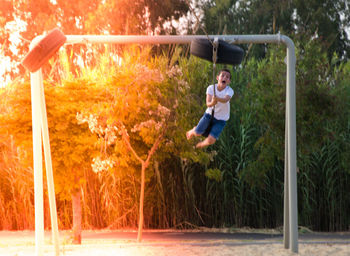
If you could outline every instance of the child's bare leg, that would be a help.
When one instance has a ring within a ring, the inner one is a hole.
[[[209,135],[206,139],[201,142],[199,142],[196,146],[196,148],[202,148],[213,144],[217,141],[216,140],[213,136]]]
[[[198,134],[195,132],[195,128],[197,127],[193,127],[192,129],[186,132],[186,137],[189,141],[193,136],[200,136],[200,134]]]

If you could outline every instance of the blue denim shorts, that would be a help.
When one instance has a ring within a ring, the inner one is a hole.
[[[222,120],[219,120],[214,117],[212,123],[213,121],[212,127],[209,133],[212,136],[216,139],[218,139],[219,136],[226,124],[226,121]],[[195,129],[195,132],[198,134],[203,134],[206,130],[210,123],[211,117],[211,115],[207,113],[205,113],[200,120]]]

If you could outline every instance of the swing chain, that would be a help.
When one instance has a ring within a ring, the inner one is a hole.
[[[213,50],[212,58],[213,64],[213,80],[214,94],[214,98],[215,96],[215,81],[216,69],[217,55],[217,51],[219,44],[218,38],[216,37],[215,36],[213,43],[212,42]]]
[[[219,43],[218,39],[219,38],[215,37],[213,42],[212,44],[213,48],[213,52],[212,59],[214,65],[216,65],[217,57],[217,51]]]
[[[213,53],[212,57],[213,65],[213,94],[214,98],[216,95],[215,80],[216,70],[217,52],[218,47],[219,43],[217,36],[212,43],[209,39],[209,42],[211,42],[213,47]],[[212,108],[210,123],[206,130],[203,134],[203,136],[207,137],[208,136],[212,126],[215,112],[215,104]]]

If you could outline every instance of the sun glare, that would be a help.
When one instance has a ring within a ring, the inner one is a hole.
[[[26,30],[27,23],[23,21],[16,17],[13,21],[7,23],[4,29],[10,33],[9,39],[10,43],[9,49],[14,55],[18,55],[19,50],[18,47],[21,41],[20,33]],[[13,62],[10,57],[5,55],[3,49],[3,47],[0,52],[0,87],[4,87],[9,83],[11,82],[11,78],[7,73],[11,71],[15,73],[18,73],[18,68],[16,67],[16,63]]]
[[[6,86],[11,80],[9,75],[7,75],[5,74],[11,70],[11,62],[10,57],[6,56],[3,56],[1,52],[0,65],[0,88],[2,88]]]

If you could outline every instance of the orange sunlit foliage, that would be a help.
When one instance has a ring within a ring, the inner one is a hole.
[[[149,201],[149,189],[147,185],[154,177],[153,167],[171,155],[183,153],[198,158],[206,152],[193,154],[193,149],[184,139],[185,132],[192,123],[193,118],[185,118],[185,115],[200,113],[200,111],[188,111],[198,108],[197,101],[193,99],[185,74],[196,75],[191,71],[185,73],[179,66],[171,64],[177,59],[169,61],[166,57],[151,58],[150,49],[131,48],[120,57],[123,61],[121,66],[116,61],[115,54],[106,50],[105,54],[96,53],[94,66],[82,66],[79,70],[71,68],[65,51],[60,52],[60,64],[55,66],[44,85],[45,90],[54,173],[55,187],[57,193],[60,229],[72,226],[72,217],[67,213],[79,206],[69,204],[73,201],[82,203],[83,207],[82,215],[83,227],[94,227],[135,228],[139,224],[140,189],[141,173],[145,174],[142,182],[145,186],[140,190],[146,192],[140,203]],[[16,145],[20,145],[25,151],[31,153],[31,125],[30,86],[27,82],[15,84],[4,90],[7,100],[0,115],[0,133],[13,133]],[[146,202],[144,221],[146,227],[151,225],[153,213]],[[57,72],[61,78],[59,83],[52,80]],[[200,83],[200,79],[194,79],[195,83]],[[82,201],[71,199],[80,197]],[[84,192],[80,196],[76,192]],[[201,67],[194,70],[203,70]],[[199,77],[203,76],[197,71]]]
[[[164,83],[164,79],[161,73],[157,70],[153,70],[144,65],[140,64],[135,66],[132,73],[127,72],[120,78],[117,76],[110,86],[113,92],[116,88],[119,93],[114,93],[112,103],[113,109],[108,109],[109,115],[100,123],[98,118],[94,118],[90,113],[86,119],[82,114],[79,122],[83,123],[87,122],[91,131],[96,133],[103,138],[107,146],[115,146],[112,144],[120,144],[114,148],[114,151],[120,150],[120,147],[125,147],[133,153],[130,157],[136,158],[141,166],[141,184],[139,214],[139,228],[138,241],[142,241],[143,215],[143,211],[145,187],[145,172],[149,165],[152,157],[157,151],[166,131],[171,112],[166,106],[161,105],[162,99],[161,93],[157,85]],[[95,159],[94,163],[97,168],[96,172],[104,171],[102,168],[111,169],[115,163],[117,164],[124,161],[127,156],[124,149],[123,154],[115,152],[112,156],[117,159],[110,161],[110,159],[104,160],[98,164],[98,160]],[[136,151],[130,141],[130,136],[127,128],[124,123],[128,125],[132,133],[137,134],[142,139],[143,143],[135,146],[135,148],[143,147],[141,154]],[[122,137],[117,143],[118,135]],[[130,160],[125,162],[127,168]],[[134,116],[135,114],[140,117]]]
[[[145,171],[156,161],[161,161],[181,146],[175,142],[183,138],[182,127],[178,127],[177,113],[180,102],[191,96],[186,94],[190,88],[188,82],[184,79],[182,70],[178,65],[168,67],[169,62],[165,57],[151,58],[149,49],[143,50],[132,48],[130,52],[124,52],[123,63],[104,84],[107,99],[109,103],[90,107],[77,115],[79,123],[88,123],[90,131],[98,135],[99,141],[103,149],[99,157],[94,159],[94,169],[99,175],[112,171],[114,177],[121,177],[132,174],[136,179],[141,181],[141,190],[136,192],[140,198],[139,202],[138,241],[142,241],[142,229],[144,225],[144,215],[145,185],[153,175]],[[136,210],[133,204],[127,212]],[[151,216],[145,216],[148,220]],[[186,96],[181,99],[181,95]],[[141,174],[137,171],[141,169]],[[117,200],[114,205],[118,204]]]
[[[31,169],[21,164],[20,160],[20,148],[17,148],[12,136],[8,136],[8,134],[0,134],[0,230],[16,230],[29,229],[33,228],[34,219],[33,192],[34,194],[33,179],[33,174]]]
[[[37,36],[49,31],[58,26],[66,35],[85,34],[107,34],[114,35],[137,34],[148,34],[164,32],[163,23],[172,19],[177,19],[188,10],[187,4],[181,0],[164,1],[152,0],[137,0],[133,1],[125,0],[77,0],[73,1],[61,0],[2,0],[0,6],[0,60],[5,58],[7,62],[0,61],[2,67],[6,65],[11,67],[3,71],[2,73],[0,69],[0,76],[10,75],[8,80],[12,80],[18,76],[26,76],[24,68],[19,63],[28,50],[31,40]],[[75,51],[80,47],[72,46],[71,47]],[[50,70],[44,70],[48,74]]]

